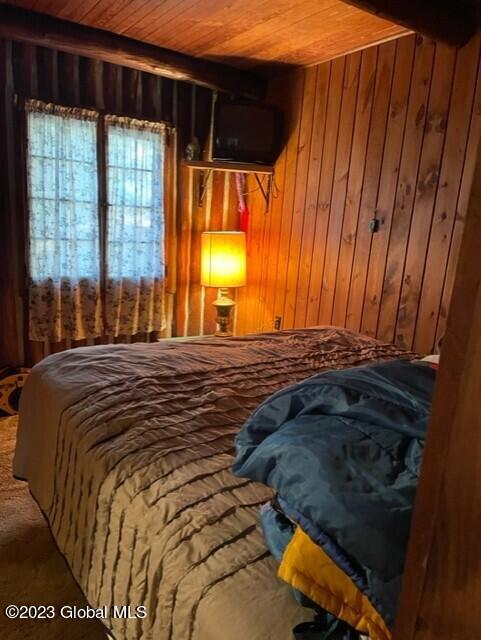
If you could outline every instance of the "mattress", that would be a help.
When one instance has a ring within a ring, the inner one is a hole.
[[[49,356],[32,370],[22,394],[14,474],[26,479],[47,519],[55,539],[92,608],[107,607],[104,623],[117,640],[289,640],[293,625],[312,618],[312,613],[296,604],[289,589],[276,577],[276,566],[263,541],[258,518],[258,508],[272,496],[265,486],[231,475],[234,436],[251,411],[265,398],[282,387],[329,368],[340,368],[409,355],[394,347],[344,330],[323,327],[227,339],[208,338],[189,341],[164,341],[154,344],[112,345],[81,348]],[[131,606],[131,617],[118,616],[112,606]]]

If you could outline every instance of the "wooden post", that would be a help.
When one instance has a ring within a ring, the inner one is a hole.
[[[23,365],[24,355],[23,351],[22,304],[19,292],[19,272],[17,258],[18,246],[18,236],[16,208],[17,185],[15,179],[14,165],[15,155],[19,151],[15,149],[14,132],[14,95],[12,57],[12,42],[0,39],[0,137],[3,146],[0,156],[0,223],[2,230],[0,234],[0,254],[4,258],[0,275],[0,296],[1,318],[0,343],[0,367]]]
[[[479,150],[446,332],[443,344],[440,368],[413,520],[400,604],[394,640],[475,640],[480,637],[481,621],[481,413],[480,405],[481,389],[481,147]]]

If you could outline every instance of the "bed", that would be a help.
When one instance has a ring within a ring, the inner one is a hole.
[[[312,617],[312,612],[297,605],[289,589],[276,576],[277,565],[267,549],[259,527],[258,508],[273,496],[266,486],[231,475],[233,439],[252,410],[269,395],[287,385],[326,370],[397,358],[413,358],[398,348],[342,329],[324,327],[226,339],[211,338],[143,344],[85,347],[49,356],[32,370],[23,392],[14,469],[15,476],[28,480],[31,492],[44,512],[58,546],[92,607],[130,606],[132,618],[120,618],[110,613],[103,621],[115,638],[131,640],[289,640],[293,626]],[[138,606],[145,606],[146,616],[135,610]]]

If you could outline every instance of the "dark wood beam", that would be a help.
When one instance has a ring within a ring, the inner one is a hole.
[[[190,82],[216,90],[228,92],[240,96],[259,99],[264,96],[266,81],[263,77],[251,72],[236,69],[232,67],[200,59],[142,42],[106,31],[55,18],[42,14],[3,4],[0,8],[0,37],[46,47],[137,69],[143,71],[182,81]]]
[[[396,23],[434,39],[456,47],[462,47],[474,36],[479,26],[479,0],[343,0],[348,4],[352,5],[390,21]]]
[[[18,312],[21,307],[19,303],[17,259],[17,230],[18,212],[16,208],[16,190],[18,186],[15,176],[13,159],[18,151],[18,146],[14,138],[14,117],[12,44],[0,39],[0,130],[2,134],[2,152],[0,156],[0,223],[2,231],[0,235],[0,255],[3,256],[0,272],[0,305],[3,310],[2,315],[0,335],[0,368],[23,366],[23,347],[21,325],[19,321]]]

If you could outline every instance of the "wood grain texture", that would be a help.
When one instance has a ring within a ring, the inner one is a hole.
[[[428,100],[431,83],[435,48],[433,42],[417,38],[416,43],[414,65],[412,70],[410,91],[408,101],[405,137],[399,172],[399,179],[396,191],[391,230],[388,241],[388,251],[385,265],[379,314],[377,322],[377,334],[380,338],[392,343],[395,337],[400,293],[402,285],[403,268],[409,240],[410,227],[413,210],[418,170],[424,137]]]
[[[374,49],[363,52],[359,80],[359,87],[351,152],[345,208],[343,214],[343,222],[341,243],[339,249],[332,320],[333,324],[344,326],[346,318],[350,279],[354,256],[356,238],[358,226],[358,216],[364,181],[367,147],[374,94],[375,78],[378,52]]]
[[[474,168],[475,151],[481,132],[481,88],[479,65],[479,38],[457,53],[414,35],[312,68],[283,72],[273,76],[268,99],[281,105],[286,115],[285,145],[275,168],[274,184],[268,213],[253,177],[246,182],[251,212],[248,237],[248,285],[237,292],[236,330],[238,334],[273,329],[278,316],[283,327],[312,326],[321,322],[353,327],[365,333],[428,352],[444,330]],[[12,50],[13,87],[20,96],[51,97],[66,105],[77,100],[84,106],[104,106],[107,110],[136,117],[155,117],[173,121],[177,127],[176,145],[178,158],[194,132],[207,150],[212,95],[208,90],[80,57],[14,44]],[[198,207],[199,172],[174,164],[171,168],[178,205],[173,215],[170,283],[173,335],[212,333],[215,329],[214,290],[199,286],[199,234],[203,229],[238,229],[238,217],[234,174],[212,172],[202,207]],[[26,342],[28,361],[36,361],[44,348]],[[16,159],[14,184],[22,184],[21,159]],[[379,220],[379,232],[371,234],[367,225],[373,216]],[[19,190],[16,196],[20,210],[26,209]],[[72,86],[71,79],[79,77],[79,85]]]
[[[306,319],[307,327],[318,323],[319,306],[322,290],[322,280],[327,241],[327,234],[329,223],[330,206],[335,168],[337,142],[339,134],[340,120],[339,116],[342,106],[342,99],[346,62],[346,58],[340,58],[330,63],[330,80],[327,101],[327,109],[322,162],[318,185],[314,240],[307,298],[307,308]],[[292,179],[293,173],[286,175],[285,188]],[[297,234],[297,229],[292,231]]]
[[[182,53],[159,47],[117,34],[38,13],[2,4],[0,8],[0,36],[32,45],[52,48],[73,55],[81,55],[105,62],[126,66],[136,70],[133,78],[140,77],[138,72],[146,72],[181,81],[197,83],[210,89],[229,92],[251,98],[259,98],[263,96],[266,82],[264,78],[257,74],[210,61],[205,61]]]
[[[400,166],[406,129],[406,117],[412,73],[412,67],[415,45],[415,38],[409,38],[400,42],[397,52],[394,71],[383,156],[375,215],[383,232],[372,235],[361,323],[361,332],[370,335],[375,335],[377,331],[377,323],[382,293],[384,271],[392,223],[395,199],[398,183]]]
[[[109,0],[8,0],[10,4],[118,34],[164,48],[242,68],[249,68],[270,65],[313,65],[408,33],[407,29],[337,0],[232,0],[227,3],[220,0],[164,0],[160,2],[149,2],[145,0],[121,0],[113,3]]]
[[[344,216],[336,214],[345,210],[354,125],[359,86],[361,54],[354,54],[346,58],[342,102],[340,115],[332,193],[331,199],[327,234],[329,241],[326,245],[318,320],[319,324],[330,324],[334,301],[338,260]]]
[[[274,329],[275,316],[281,316],[283,328],[310,326],[323,323],[345,326],[423,352],[430,352],[444,328],[474,165],[474,154],[480,135],[480,103],[479,68],[481,40],[479,36],[459,52],[421,37],[411,36],[309,69],[279,74],[270,89],[270,98],[285,109],[288,126],[286,145],[276,166],[275,181],[280,189],[267,216],[253,210],[253,228],[262,241],[257,243],[248,263],[248,285],[240,294],[239,315],[242,333]],[[379,227],[377,233],[370,233],[369,221],[376,217]]]
[[[367,143],[366,164],[365,168],[355,244],[353,265],[351,273],[349,294],[346,317],[346,326],[356,331],[360,330],[361,320],[365,294],[371,246],[373,235],[370,230],[369,223],[375,217],[385,148],[387,125],[396,55],[396,42],[380,46],[371,118]]]
[[[320,174],[325,142],[327,138],[326,126],[327,122],[329,86],[331,75],[330,65],[323,65],[315,68],[316,72],[316,90],[312,128],[312,134],[308,164],[309,168],[306,189],[299,267],[297,275],[297,294],[301,304],[295,305],[294,326],[303,326],[306,321],[313,249],[315,240],[317,202]],[[280,176],[281,182],[285,176]]]
[[[422,277],[430,238],[430,232],[433,221],[434,207],[438,193],[445,187],[440,184],[440,168],[445,149],[451,156],[454,148],[446,149],[446,130],[453,86],[453,74],[457,55],[452,50],[442,47],[438,47],[436,51],[430,95],[428,104],[424,138],[417,181],[417,187],[406,258],[404,266],[400,303],[398,312],[396,341],[400,344],[413,344],[418,307],[420,301]]]
[[[418,345],[432,340],[436,332],[442,288],[444,283],[437,275],[438,269],[445,273],[449,252],[449,244],[452,238],[462,177],[467,153],[479,63],[479,42],[473,41],[472,45],[468,46],[459,54],[456,65],[450,109],[451,117],[447,125],[445,148],[452,150],[448,155],[444,155],[440,168],[440,187],[436,199],[424,272],[414,340],[415,349]]]
[[[478,487],[481,471],[479,391],[481,387],[481,272],[478,267],[481,250],[481,154],[478,148],[472,191],[465,215],[465,228],[450,310],[423,462],[421,480],[417,496],[394,640],[477,640],[481,624],[480,596],[481,546],[479,532],[481,525],[481,502]]]

